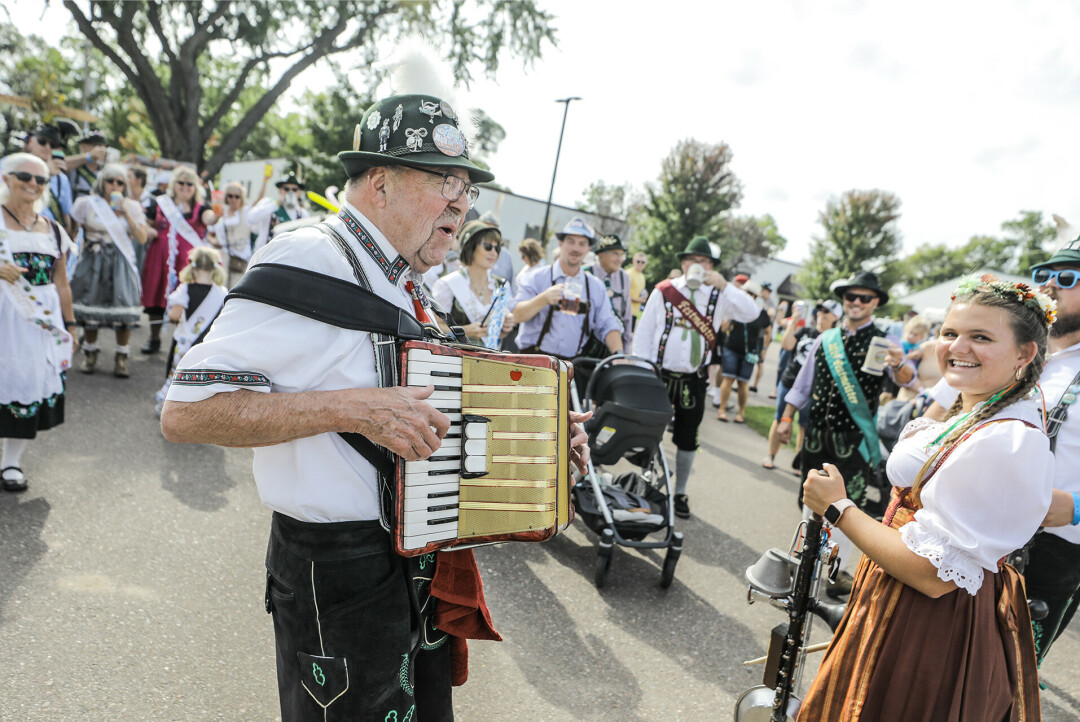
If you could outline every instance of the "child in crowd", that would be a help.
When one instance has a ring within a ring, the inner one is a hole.
[[[209,246],[202,246],[191,249],[188,257],[189,263],[179,273],[180,284],[167,298],[168,320],[176,325],[167,364],[167,375],[165,383],[155,395],[156,412],[160,415],[162,405],[172,381],[174,369],[179,361],[220,312],[228,292],[225,286],[226,275],[219,251]]]

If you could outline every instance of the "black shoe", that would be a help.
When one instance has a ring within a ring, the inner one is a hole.
[[[21,492],[27,490],[28,485],[22,470],[18,467],[10,466],[0,470],[0,482],[4,491],[11,492]],[[8,479],[8,472],[16,472],[17,473],[9,475],[16,478]]]
[[[684,494],[676,494],[674,497],[674,512],[677,517],[686,519],[691,517],[688,501],[688,496]]]
[[[160,351],[161,345],[160,338],[150,338],[140,350],[140,352],[147,355],[156,353]]]

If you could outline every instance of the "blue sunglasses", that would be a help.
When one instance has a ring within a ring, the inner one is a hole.
[[[1048,284],[1052,280],[1056,280],[1057,286],[1061,289],[1070,289],[1075,286],[1080,275],[1080,271],[1073,269],[1052,270],[1044,268],[1040,268],[1033,271],[1032,275],[1032,279],[1035,284],[1040,286]]]

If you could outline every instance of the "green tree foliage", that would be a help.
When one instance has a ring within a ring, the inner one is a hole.
[[[670,269],[680,267],[676,255],[698,234],[722,245],[727,228],[727,213],[741,202],[742,187],[731,168],[732,151],[726,143],[710,144],[690,139],[679,142],[662,163],[661,172],[657,182],[646,186],[646,200],[643,206],[634,250],[645,252],[651,259],[647,272],[649,282],[654,283],[666,277]]]
[[[942,244],[922,244],[901,263],[903,280],[912,292],[948,281],[966,273],[981,269],[996,270],[1004,272],[1014,272],[1014,257],[1016,248],[1013,241],[983,235],[973,236],[963,247],[951,249]]]
[[[894,194],[879,190],[849,190],[838,199],[830,200],[817,219],[824,229],[824,237],[812,239],[809,256],[800,273],[799,282],[810,297],[831,297],[831,283],[861,270],[874,271],[886,290],[898,279],[903,271],[900,264],[892,262],[900,248],[900,236],[895,224],[899,217],[900,200]]]
[[[1020,218],[1003,222],[1001,228],[1006,234],[1006,242],[1012,245],[1017,251],[1013,273],[1024,274],[1033,265],[1049,259],[1053,249],[1046,248],[1056,238],[1057,232],[1052,222],[1044,221],[1042,212],[1025,210],[1020,212]]]
[[[726,271],[737,271],[751,274],[762,259],[770,258],[786,246],[787,240],[780,233],[774,218],[769,213],[760,217],[748,216],[739,216],[728,218],[725,231],[719,240],[721,247],[721,268]]]
[[[602,234],[618,234],[625,244],[632,243],[631,229],[642,208],[642,196],[634,190],[633,184],[611,185],[601,180],[592,183],[583,191],[582,198],[576,205],[578,209],[598,215],[596,230]]]
[[[434,0],[422,3],[391,0],[346,0],[330,3],[296,0],[214,0],[173,3],[158,0],[94,1],[87,15],[75,0],[64,0],[81,33],[120,73],[139,100],[164,156],[190,162],[213,175],[243,147],[246,140],[299,74],[321,60],[352,52],[357,66],[369,74],[368,88],[378,84],[372,68],[376,43],[419,34],[443,50],[459,78],[467,82],[474,67],[492,74],[507,52],[528,62],[539,56],[545,41],[554,43],[552,16],[538,9],[534,0]],[[359,115],[355,106],[345,117],[355,120]]]

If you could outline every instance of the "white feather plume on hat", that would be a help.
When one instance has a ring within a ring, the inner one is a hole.
[[[467,110],[465,100],[458,89],[457,78],[453,75],[449,64],[427,40],[419,36],[407,36],[398,41],[385,61],[378,62],[377,66],[390,71],[391,93],[395,95],[418,94],[430,95],[445,101],[456,111],[458,127],[470,143],[477,135],[478,127],[473,113]]]

